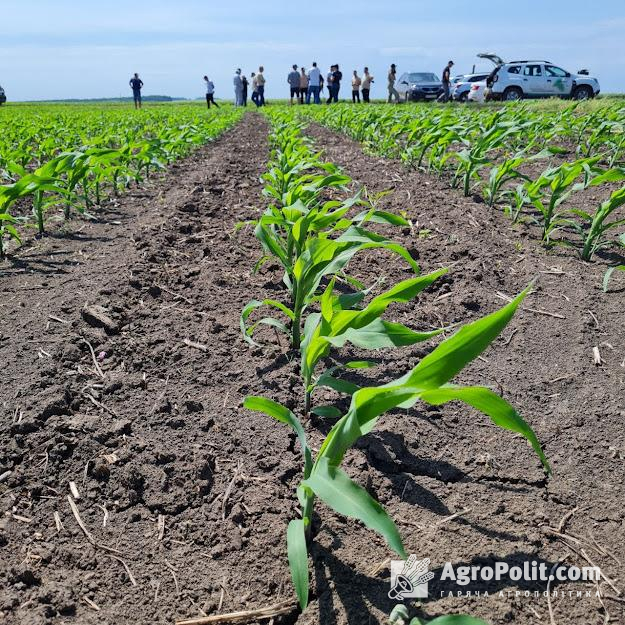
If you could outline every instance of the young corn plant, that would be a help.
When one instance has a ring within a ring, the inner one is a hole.
[[[527,439],[539,457],[546,471],[550,470],[547,460],[532,429],[506,400],[485,387],[456,385],[450,382],[468,364],[480,355],[504,329],[527,294],[527,290],[500,310],[465,326],[443,342],[402,377],[378,387],[355,387],[349,409],[332,428],[314,457],[301,422],[291,410],[268,398],[250,396],[243,401],[246,408],[263,413],[289,426],[295,433],[301,446],[303,459],[303,478],[296,491],[302,509],[301,517],[290,521],[287,531],[287,552],[292,579],[301,609],[306,608],[309,599],[308,546],[312,537],[314,501],[318,498],[340,515],[356,519],[382,536],[393,551],[405,559],[406,554],[399,531],[382,506],[362,487],[353,480],[340,468],[345,455],[358,439],[372,431],[378,418],[384,413],[395,408],[409,409],[419,401],[432,405],[439,405],[452,401],[461,401],[490,417],[495,425],[520,434]]]
[[[471,144],[467,139],[462,141],[468,144],[466,148],[457,152],[448,153],[448,158],[453,158],[459,161],[454,178],[453,187],[457,182],[462,181],[464,196],[467,197],[471,194],[472,180],[480,180],[480,170],[491,162],[490,152],[503,146],[509,136],[520,131],[520,127],[512,122],[500,121],[504,111],[498,111],[488,122],[484,132],[480,132]]]
[[[503,194],[507,201],[507,203],[504,207],[504,213],[511,219],[513,223],[517,223],[523,211],[524,207],[531,203],[527,190],[526,185],[522,184],[518,184],[512,189],[507,189]]]
[[[619,208],[625,205],[625,187],[624,187],[613,192],[607,200],[603,202],[593,215],[580,211],[576,211],[577,215],[583,217],[586,221],[587,227],[582,229],[582,245],[581,256],[582,260],[589,261],[598,250],[612,245],[612,241],[605,236],[615,228],[625,225],[625,218],[620,218],[608,221],[611,215]]]
[[[291,270],[290,261],[276,246],[277,257],[286,269],[284,280],[291,295],[291,301],[289,306],[275,300],[251,301],[242,310],[240,324],[244,339],[253,344],[252,335],[259,324],[270,325],[286,333],[290,338],[292,349],[300,349],[303,318],[305,312],[312,302],[316,301],[318,288],[323,278],[343,275],[349,262],[357,253],[369,249],[385,249],[402,257],[417,274],[420,268],[404,247],[381,236],[369,231],[358,225],[352,225],[335,239],[318,236],[308,239],[300,255],[295,259]],[[260,306],[269,306],[283,312],[290,321],[290,329],[284,324],[272,318],[264,318],[248,327],[247,321],[251,313]]]
[[[608,268],[605,273],[603,278],[602,285],[604,292],[608,292],[609,288],[610,278],[611,280],[612,274],[616,271],[625,272],[625,264],[620,264],[618,265],[614,265]],[[625,237],[624,235],[622,244],[625,246]]]
[[[536,221],[542,227],[542,238],[545,243],[550,243],[554,234],[565,226],[575,227],[576,223],[571,217],[571,211],[558,209],[575,191],[586,188],[592,178],[597,172],[597,164],[601,157],[579,159],[572,163],[565,163],[559,166],[550,168],[543,172],[539,178],[532,182],[526,184],[526,191],[530,201],[539,212],[539,217]]]
[[[403,257],[417,273],[419,268],[405,248],[366,229],[364,225],[368,223],[380,223],[405,226],[409,223],[402,217],[377,209],[375,197],[368,201],[362,200],[360,192],[343,201],[321,199],[321,193],[330,189],[343,189],[352,179],[339,173],[334,165],[321,162],[320,158],[301,137],[299,126],[279,123],[271,141],[276,145],[270,171],[262,177],[265,183],[265,195],[275,200],[253,224],[264,253],[256,267],[269,258],[278,259],[284,270],[283,281],[290,295],[290,301],[286,303],[273,299],[253,300],[242,309],[240,325],[244,339],[253,344],[253,335],[258,325],[269,325],[287,334],[294,349],[300,349],[303,317],[309,305],[318,298],[317,290],[322,279],[340,275],[344,280],[351,280],[344,273],[351,258],[360,251],[375,248],[387,249]],[[256,309],[269,306],[287,317],[286,322],[272,317],[265,317],[248,326],[249,317]],[[366,208],[354,216],[347,215],[355,205]]]
[[[547,148],[538,153],[531,156],[527,156],[527,148],[522,151],[509,158],[505,159],[501,164],[495,164],[490,170],[487,183],[483,190],[483,196],[488,205],[492,207],[495,203],[505,192],[503,190],[506,185],[514,180],[522,180],[527,182],[531,182],[530,177],[522,173],[519,169],[523,164],[539,159],[548,157],[553,153],[553,149]]]
[[[7,212],[0,212],[0,260],[4,260],[6,257],[5,242],[4,243],[5,238],[12,239],[19,245],[21,244],[21,238],[18,231],[15,226],[17,220]],[[1,192],[0,194],[0,205],[1,203]]]

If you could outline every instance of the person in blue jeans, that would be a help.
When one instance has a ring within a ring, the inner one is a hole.
[[[138,73],[134,73],[134,76],[130,79],[129,84],[133,91],[133,95],[134,105],[135,109],[139,109],[142,107],[142,103],[141,90],[143,86],[143,81],[139,77]]]
[[[315,104],[321,104],[320,96],[320,92],[322,80],[322,76],[316,62],[312,62],[312,67],[307,74],[308,80],[308,87],[306,95],[306,104],[310,104],[311,95],[313,96]]]

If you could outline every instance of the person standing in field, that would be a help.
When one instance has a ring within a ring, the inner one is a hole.
[[[396,77],[396,65],[391,63],[390,69],[388,75],[388,98],[387,102],[391,103],[393,100],[394,97],[397,104],[400,100],[399,94],[395,87]]]
[[[247,78],[244,74],[242,77],[242,104],[245,108],[247,106],[248,88],[249,83]]]
[[[438,101],[445,103],[449,101],[450,97],[450,75],[451,69],[454,65],[454,62],[450,60],[443,70],[442,77],[443,93],[439,96]]]
[[[257,87],[256,74],[255,72],[251,72],[250,78],[251,76],[252,92],[251,99],[254,104],[258,107],[259,106],[258,101],[258,92]]]
[[[241,69],[237,69],[233,78],[233,82],[235,98],[235,106],[242,106],[242,101],[243,85],[241,75]]]
[[[315,104],[320,104],[321,102],[319,95],[323,83],[323,79],[320,71],[317,66],[317,62],[313,62],[311,68],[308,73],[308,88],[306,96],[306,104],[310,104],[311,95],[313,96]]]
[[[365,67],[364,70],[361,85],[362,97],[364,103],[370,103],[370,91],[371,85],[374,81],[374,78],[370,75],[368,67]]]
[[[331,98],[331,91],[332,77],[334,66],[330,66],[329,70],[326,76],[325,84],[328,92],[328,98],[327,102],[328,104]]]
[[[301,67],[300,81],[299,90],[299,103],[304,105],[304,98],[308,95],[308,90],[309,80],[304,67]]]
[[[293,105],[293,98],[299,99],[299,95],[300,75],[298,69],[298,67],[295,63],[292,67],[292,71],[288,74],[287,79],[290,89],[290,105]]]
[[[203,76],[206,87],[206,96],[207,108],[210,109],[212,103],[215,107],[219,108],[218,104],[214,101],[214,93],[215,89],[214,84],[207,76]]]
[[[257,88],[258,97],[257,100],[257,106],[265,106],[265,102],[264,93],[266,81],[264,77],[264,67],[260,65],[258,73],[256,76]]]
[[[354,69],[352,79],[352,99],[353,103],[360,102],[360,89],[362,82],[361,78],[357,75],[357,70]]]
[[[332,102],[338,103],[338,97],[340,89],[340,82],[342,79],[342,74],[337,63],[330,68],[332,69],[331,76],[331,82],[328,86],[329,96],[327,103],[329,104]]]
[[[141,109],[142,103],[141,90],[144,84],[142,80],[139,77],[138,73],[134,73],[133,77],[130,79],[129,84],[132,89],[133,95],[134,105],[135,109]]]

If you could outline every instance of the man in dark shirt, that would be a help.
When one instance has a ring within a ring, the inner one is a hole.
[[[138,73],[135,73],[133,77],[130,79],[129,84],[132,89],[135,109],[140,109],[142,104],[141,97],[141,90],[143,86],[143,81],[139,77]]]
[[[450,98],[450,71],[454,64],[454,62],[450,60],[443,70],[442,78],[443,92],[439,97],[439,102],[448,102]]]
[[[249,81],[245,75],[243,75],[242,78],[242,89],[243,87],[242,96],[242,102],[243,106],[247,106],[248,90]]]
[[[342,73],[339,69],[339,65],[337,63],[330,68],[332,69],[331,76],[332,80],[328,87],[329,93],[329,97],[326,104],[330,104],[332,102],[338,102],[338,96],[340,88],[340,82],[342,79]]]

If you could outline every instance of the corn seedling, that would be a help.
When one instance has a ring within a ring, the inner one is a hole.
[[[299,349],[304,315],[309,305],[318,298],[318,289],[322,279],[337,276],[349,281],[345,273],[348,263],[357,253],[369,249],[386,249],[404,258],[414,271],[418,273],[418,266],[404,247],[366,229],[364,225],[368,223],[382,223],[394,225],[409,225],[403,217],[376,209],[374,197],[373,203],[364,201],[359,192],[343,201],[321,199],[320,193],[329,189],[344,189],[350,179],[337,171],[334,165],[321,162],[302,139],[297,124],[291,129],[287,123],[279,123],[271,141],[277,146],[273,153],[269,173],[261,177],[265,183],[265,195],[276,201],[267,208],[259,219],[253,222],[255,235],[261,243],[264,253],[257,266],[269,258],[278,259],[284,270],[283,280],[291,299],[287,304],[273,299],[253,300],[244,307],[241,314],[240,325],[244,339],[253,344],[253,335],[258,325],[268,325],[288,334],[293,349]],[[265,317],[249,325],[248,321],[252,312],[265,305],[287,316],[286,323],[272,317]],[[354,206],[365,206],[365,210],[352,217],[347,214]],[[324,174],[316,173],[320,167]]]
[[[287,550],[292,579],[302,610],[307,606],[309,589],[307,552],[312,530],[314,500],[318,498],[339,514],[356,519],[382,536],[392,550],[402,557],[406,557],[402,540],[394,523],[379,503],[340,468],[346,452],[358,439],[372,431],[380,415],[397,407],[408,409],[420,401],[437,406],[452,401],[461,401],[484,413],[498,426],[520,434],[529,441],[548,472],[549,466],[534,432],[509,403],[489,389],[477,386],[465,387],[451,384],[451,380],[469,363],[479,356],[505,327],[527,293],[525,291],[510,303],[496,312],[463,327],[455,334],[443,342],[410,371],[400,378],[381,386],[357,388],[353,394],[349,409],[332,428],[315,456],[308,444],[303,426],[293,412],[272,400],[262,397],[247,397],[244,403],[246,408],[262,412],[291,427],[296,434],[302,450],[303,462],[303,478],[296,491],[302,510],[301,518],[290,521],[287,532]]]
[[[529,200],[539,212],[539,217],[536,221],[541,226],[543,241],[549,243],[553,235],[563,227],[574,225],[568,210],[559,210],[560,206],[569,198],[571,194],[586,187],[596,171],[596,165],[601,157],[594,157],[590,159],[581,159],[572,163],[567,163],[547,169],[538,179],[526,185],[526,190]],[[580,178],[584,179],[581,183]]]
[[[604,292],[608,292],[609,284],[612,274],[616,271],[621,271],[625,272],[625,264],[618,264],[620,265],[615,265],[608,268],[604,275],[602,284]],[[625,245],[625,241],[623,241],[624,246]]]

